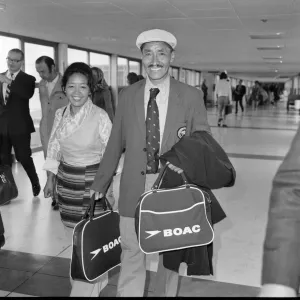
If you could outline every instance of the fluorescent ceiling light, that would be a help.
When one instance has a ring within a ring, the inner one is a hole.
[[[282,56],[267,56],[269,57],[264,56],[263,59],[266,60],[279,60],[283,58]]]
[[[272,50],[280,50],[285,47],[284,46],[284,45],[278,45],[274,46],[260,46],[256,48],[261,51]]]
[[[6,4],[1,2],[0,5],[0,11],[5,11],[6,9]]]
[[[283,38],[284,34],[283,32],[265,32],[263,33],[250,33],[250,38],[255,40],[272,39],[279,39]]]

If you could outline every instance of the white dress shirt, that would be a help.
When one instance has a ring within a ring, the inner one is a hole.
[[[57,76],[52,80],[54,81],[48,82],[47,80],[46,84],[48,91],[48,96],[50,97],[51,94],[59,78],[59,74],[57,74]]]
[[[3,83],[2,88],[3,88],[2,93],[3,91],[3,97],[5,98],[7,86],[9,85],[7,83]],[[11,72],[8,70],[5,75],[10,79],[12,79]],[[20,71],[20,70],[14,73],[13,74],[13,80],[14,80]]]
[[[161,147],[164,131],[167,113],[169,97],[170,83],[170,76],[168,76],[164,82],[160,84],[156,85],[153,84],[147,76],[146,79],[145,89],[144,96],[145,119],[146,120],[147,113],[147,109],[150,96],[150,89],[153,88],[157,88],[160,90],[157,96],[156,95],[156,100],[159,112],[159,116],[160,136],[160,147]]]

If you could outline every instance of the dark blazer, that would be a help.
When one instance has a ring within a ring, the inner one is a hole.
[[[273,180],[273,185],[270,198],[270,202],[268,220],[264,245],[262,273],[262,284],[273,283],[291,287],[298,293],[300,282],[300,151],[300,126],[292,142],[290,149],[279,168]]]
[[[238,90],[239,85],[237,85],[234,91],[234,95],[235,99],[242,99],[243,97],[246,93],[246,89],[245,85],[241,85],[240,89]]]
[[[211,219],[213,225],[225,219],[226,215],[215,196],[210,189],[217,189],[219,188],[233,186],[235,182],[236,174],[235,170],[228,157],[220,145],[214,139],[211,135],[206,132],[196,131],[190,137],[185,136],[167,152],[161,158],[163,163],[167,161],[183,169],[186,176],[189,182],[195,184],[208,193],[211,203]],[[163,263],[166,268],[174,271],[178,271],[181,262],[185,262],[188,266],[187,271],[187,275],[208,275],[213,274],[212,262],[213,249],[211,245],[166,252],[163,253]],[[181,176],[168,168],[161,184],[161,188],[170,188],[178,186],[182,184]]]
[[[144,79],[122,90],[119,96],[119,103],[117,108],[111,134],[104,155],[101,161],[91,189],[104,193],[107,189],[116,170],[122,153],[125,147],[124,164],[120,182],[119,212],[121,216],[134,218],[135,210],[139,197],[145,192],[146,167],[147,163],[146,136],[144,97],[145,86],[146,80]],[[178,142],[184,131],[187,136],[198,130],[211,132],[207,120],[207,115],[203,99],[203,93],[197,89],[174,79],[170,77],[170,84],[169,99],[166,120],[161,147],[161,154],[170,150],[172,146]]]
[[[21,70],[13,81],[10,88],[11,92],[8,100],[6,105],[4,105],[3,85],[4,84],[0,83],[0,131],[4,130],[5,127],[9,134],[14,134],[31,133],[35,131],[34,125],[31,116],[30,117],[29,102],[30,98],[33,96],[35,88],[35,77],[27,74],[22,71]]]

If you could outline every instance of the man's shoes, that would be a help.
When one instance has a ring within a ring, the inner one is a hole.
[[[223,124],[223,126],[224,128],[229,127],[225,124]]]
[[[3,233],[1,236],[0,234],[0,248],[2,248],[3,247],[5,243],[5,238]]]
[[[41,190],[41,187],[39,183],[35,184],[33,184],[32,187],[32,189],[34,197],[38,196]]]
[[[56,204],[56,200],[52,199],[51,207],[52,206],[53,208]]]
[[[53,210],[59,210],[59,206],[58,203],[55,203],[54,207],[53,205]]]

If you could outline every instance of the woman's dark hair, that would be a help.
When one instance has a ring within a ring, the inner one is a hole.
[[[227,75],[225,72],[222,72],[220,75],[220,80],[225,79],[227,79],[228,76]]]
[[[103,71],[100,68],[96,67],[91,67],[92,73],[93,75],[93,71],[95,71],[97,75],[97,79],[96,83],[94,78],[94,86],[95,84],[94,88],[97,89],[97,86],[102,89],[108,89],[109,87],[105,80]]]
[[[75,62],[68,66],[64,73],[62,78],[62,82],[61,87],[62,85],[62,89],[65,93],[65,90],[67,83],[69,79],[72,75],[77,73],[81,74],[87,78],[87,84],[89,88],[91,93],[93,93],[94,87],[94,83],[92,71],[90,67],[86,64],[81,62]]]
[[[138,76],[136,73],[132,72],[131,72],[129,74],[128,72],[127,78],[130,86],[131,85],[135,83],[135,82],[139,81]]]
[[[142,75],[138,75],[137,74],[138,78],[139,81],[144,79],[144,76]]]

